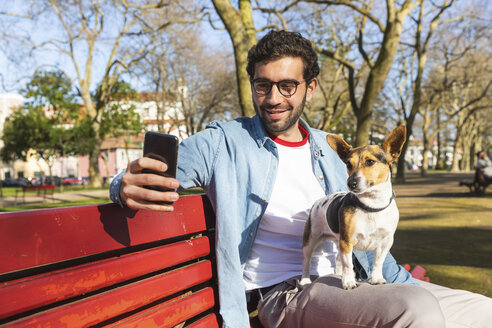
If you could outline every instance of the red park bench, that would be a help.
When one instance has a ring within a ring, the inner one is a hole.
[[[135,211],[112,204],[82,206],[3,213],[0,214],[0,239],[2,243],[0,250],[0,327],[83,327],[96,325],[100,327],[172,327],[184,323],[181,327],[219,327],[218,304],[214,263],[214,234],[215,216],[206,196],[183,196],[175,205],[176,211],[171,213],[147,211]]]
[[[54,185],[30,185],[28,186],[22,186],[22,189],[18,190],[16,190],[15,200],[15,204],[17,204],[17,200],[19,192],[20,193],[22,193],[22,199],[25,204],[25,198],[26,192],[36,191],[37,192],[37,196],[43,196],[43,202],[45,201],[46,197],[46,196],[50,195],[53,196],[56,186]]]
[[[0,298],[0,327],[190,327],[220,327],[219,304],[218,300],[214,248],[214,238],[215,216],[207,197],[202,195],[182,196],[176,204],[174,212],[135,211],[112,204],[91,205],[4,213],[0,214]],[[252,327],[260,327],[257,318],[252,317]]]

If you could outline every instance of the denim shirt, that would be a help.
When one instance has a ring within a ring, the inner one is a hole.
[[[179,147],[177,179],[183,189],[199,186],[203,187],[214,209],[216,216],[216,250],[220,307],[220,313],[224,322],[223,327],[249,328],[249,323],[243,279],[243,269],[254,241],[260,221],[267,207],[273,187],[278,167],[278,155],[276,144],[268,137],[258,116],[251,118],[243,117],[230,122],[213,122],[204,130],[184,140]],[[326,142],[326,132],[309,128],[305,122],[301,120],[301,124],[308,132],[314,173],[326,194],[346,190],[347,175],[345,165]],[[383,268],[383,273],[388,283],[416,283],[407,271],[397,264],[389,253]],[[355,267],[360,278],[365,279],[370,275],[373,259],[373,252],[355,252]],[[111,184],[110,195],[113,201],[121,204],[119,197],[119,190],[122,172]]]

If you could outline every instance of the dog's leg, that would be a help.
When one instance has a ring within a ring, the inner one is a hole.
[[[344,289],[349,290],[358,287],[355,277],[355,273],[353,269],[352,254],[353,246],[340,240],[340,245],[339,250],[342,263],[342,285]]]
[[[368,281],[374,285],[378,285],[385,284],[386,280],[384,279],[382,271],[383,267],[384,261],[393,243],[393,236],[387,237],[383,242],[382,240],[382,245],[374,250],[374,262],[370,280]]]
[[[311,283],[310,274],[311,264],[311,260],[312,254],[314,251],[321,238],[319,234],[313,236],[311,231],[311,237],[310,237],[308,242],[304,245],[303,246],[303,267],[302,278],[300,282],[301,286],[306,285]]]
[[[340,253],[338,250],[336,257],[336,263],[335,274],[341,276],[342,274],[342,263]]]

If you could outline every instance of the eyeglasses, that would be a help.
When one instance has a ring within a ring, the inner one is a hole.
[[[264,79],[253,79],[252,82],[253,88],[256,93],[263,96],[268,95],[271,91],[273,85],[276,85],[280,93],[285,97],[289,97],[293,96],[296,92],[298,85],[306,81],[284,80],[276,82]]]

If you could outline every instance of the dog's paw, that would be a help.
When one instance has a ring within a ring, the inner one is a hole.
[[[311,282],[310,278],[302,278],[300,282],[300,285],[303,286],[310,284]]]
[[[383,278],[371,278],[369,281],[370,284],[375,285],[381,285],[386,284],[386,280]]]
[[[351,290],[356,288],[360,285],[358,283],[354,281],[355,282],[351,282],[349,283],[343,284],[344,289],[347,290]]]
[[[342,285],[345,290],[349,290],[357,288],[360,285],[354,280],[350,279],[344,280],[342,278]]]

